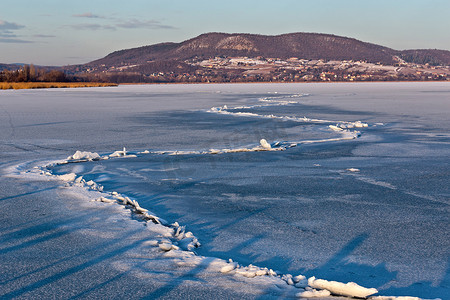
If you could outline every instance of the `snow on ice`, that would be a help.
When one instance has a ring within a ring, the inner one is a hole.
[[[174,257],[180,260],[178,264],[207,265],[218,273],[249,278],[253,280],[266,280],[276,286],[281,286],[286,289],[295,289],[295,295],[302,298],[325,297],[332,295],[379,300],[415,300],[420,299],[415,297],[404,297],[370,296],[378,293],[377,289],[363,287],[353,282],[346,283],[306,277],[301,275],[282,274],[266,267],[260,267],[252,264],[242,265],[235,261],[197,255],[195,251],[201,244],[194,234],[176,222],[171,223],[157,216],[147,208],[141,207],[137,200],[130,196],[113,191],[104,191],[104,187],[93,180],[87,180],[73,172],[60,175],[53,175],[46,167],[42,167],[39,173],[64,182],[66,188],[86,191],[92,194],[92,199],[102,205],[119,206],[133,214],[138,219],[145,223],[149,233],[149,238],[146,244],[154,248],[167,257]],[[283,151],[301,144],[323,143],[354,139],[358,138],[362,133],[349,129],[369,127],[369,125],[360,121],[336,121],[303,117],[279,116],[272,114],[260,114],[236,111],[238,110],[272,106],[285,106],[292,105],[299,102],[287,100],[285,98],[299,98],[305,95],[298,94],[290,96],[270,97],[258,99],[262,104],[247,106],[237,106],[230,108],[226,105],[219,107],[213,107],[207,112],[243,117],[267,118],[285,121],[319,124],[324,132],[333,134],[332,138],[327,138],[312,140],[274,142],[270,144],[266,139],[259,139],[259,145],[255,142],[249,145],[244,143],[241,147],[200,150],[159,150],[138,152],[131,154],[125,147],[108,155],[102,156],[95,152],[77,151],[60,164],[67,164],[76,162],[133,157],[155,154],[168,155],[211,155],[244,152],[273,151]],[[380,182],[357,177],[358,180],[380,185]],[[347,172],[360,172],[358,168],[347,168]],[[360,176],[360,174],[352,174],[348,177]],[[321,164],[314,164],[317,168]]]

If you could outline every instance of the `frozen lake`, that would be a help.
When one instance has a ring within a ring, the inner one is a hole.
[[[193,233],[202,245],[194,250],[198,255],[236,261],[241,265],[254,265],[275,270],[283,274],[303,275],[341,282],[353,282],[378,289],[381,295],[403,295],[447,299],[450,293],[449,224],[450,92],[450,83],[363,83],[359,84],[273,84],[121,86],[117,88],[101,88],[0,92],[0,118],[2,125],[0,151],[3,168],[23,162],[27,168],[42,161],[64,159],[78,150],[93,152],[106,156],[125,147],[131,156],[57,165],[48,169],[54,175],[73,173],[102,186],[105,192],[115,191],[138,201],[141,206],[169,223],[177,222]]]

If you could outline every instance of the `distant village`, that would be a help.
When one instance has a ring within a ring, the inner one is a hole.
[[[185,61],[172,61],[170,65],[163,65],[148,67],[152,65],[151,61],[141,64],[125,64],[117,66],[111,66],[101,65],[83,70],[87,75],[91,74],[97,78],[110,82],[158,82],[162,83],[179,82],[301,82],[328,82],[337,81],[341,82],[364,81],[445,81],[450,80],[450,66],[436,66],[425,64],[408,63],[396,56],[397,62],[393,65],[384,65],[380,63],[370,63],[365,61],[309,60],[294,57],[286,59],[257,57],[253,58],[247,57],[218,57],[206,59],[196,57]]]
[[[398,58],[398,63],[394,65],[386,65],[370,63],[363,61],[338,61],[308,60],[296,58],[291,58],[286,60],[274,58],[265,58],[259,57],[255,58],[241,57],[225,58],[217,57],[213,59],[203,60],[191,60],[186,62],[192,65],[204,67],[198,70],[194,76],[199,76],[208,77],[220,72],[213,72],[224,70],[241,70],[240,77],[242,80],[255,81],[386,81],[409,80],[450,80],[450,66],[439,66],[421,65],[408,63]]]

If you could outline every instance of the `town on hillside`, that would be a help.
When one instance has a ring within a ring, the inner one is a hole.
[[[341,82],[352,81],[445,81],[450,80],[450,66],[437,66],[426,64],[409,63],[396,56],[397,63],[392,65],[385,65],[381,63],[372,63],[365,61],[341,60],[311,60],[294,57],[288,59],[256,57],[235,57],[220,56],[208,59],[204,59],[197,57],[183,61],[173,61],[165,64],[149,61],[143,64],[126,64],[109,66],[103,64],[96,66],[78,66],[77,73],[83,72],[86,77],[94,77],[100,80],[115,82],[157,82],[164,83],[177,82],[181,83],[186,82],[314,82],[337,81]]]

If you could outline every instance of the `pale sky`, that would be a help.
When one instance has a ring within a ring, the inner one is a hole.
[[[431,48],[450,50],[450,0],[270,0],[229,0],[225,1],[201,0],[80,0],[72,1],[50,0],[0,0],[0,63],[31,63],[39,65],[63,65],[85,63],[105,56],[113,51],[163,42],[179,42],[207,32],[252,33],[272,35],[295,32],[312,32],[333,34],[350,37],[400,50],[404,49]]]

